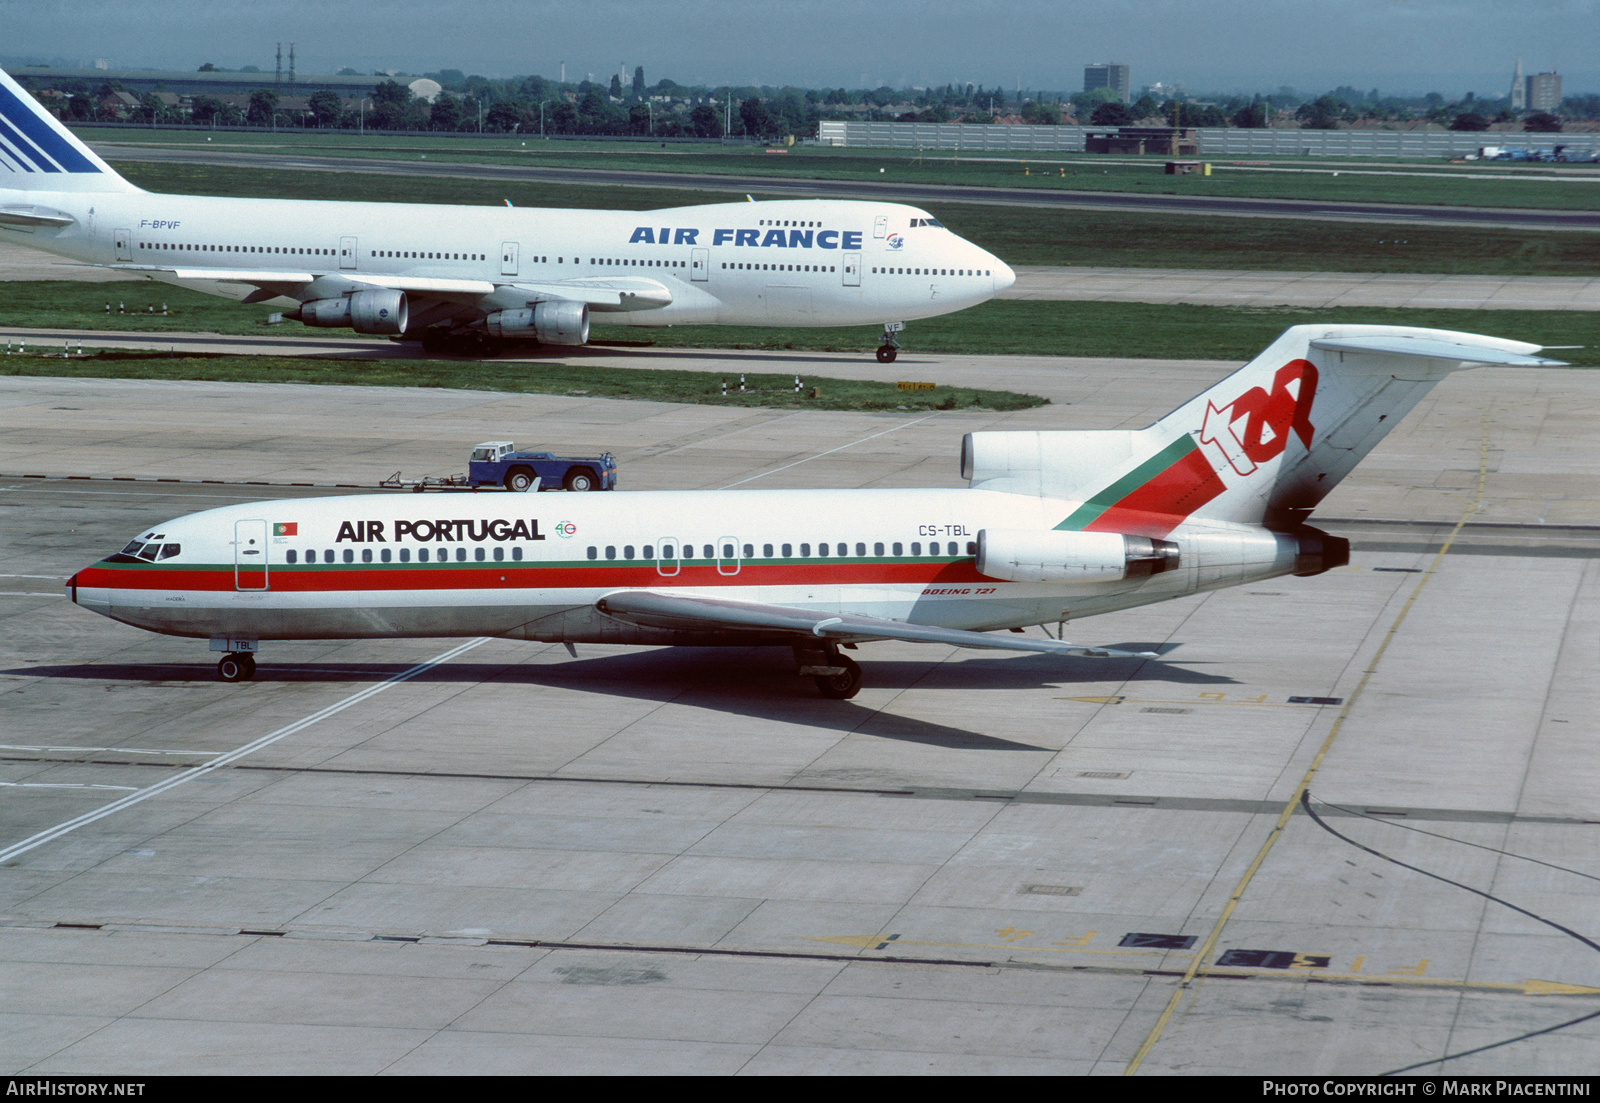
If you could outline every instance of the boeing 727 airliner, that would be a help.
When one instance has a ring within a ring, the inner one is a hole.
[[[709,324],[816,327],[884,324],[879,361],[894,360],[903,322],[945,314],[984,302],[1015,282],[1008,265],[915,207],[883,202],[792,200],[707,205],[641,212],[200,197],[147,193],[124,180],[9,77],[0,71],[0,238],[96,265],[246,302],[276,304],[305,325],[418,338],[430,349],[489,352],[506,339],[576,346],[587,342],[591,314],[622,326]]]
[[[114,619],[165,634],[211,639],[225,681],[250,676],[262,640],[480,636],[572,643],[781,645],[794,648],[798,670],[832,698],[853,696],[862,672],[839,648],[887,639],[1075,655],[1129,655],[1068,643],[1059,628],[1068,620],[1284,575],[1316,575],[1348,562],[1349,543],[1305,524],[1313,507],[1448,372],[1480,364],[1545,365],[1537,345],[1450,331],[1385,326],[1319,325],[1292,327],[1251,363],[1143,430],[977,432],[961,443],[966,489],[652,492],[569,495],[374,495],[242,504],[201,512],[156,526],[67,582],[69,599]],[[1006,631],[1036,625],[1058,626],[1049,639]]]

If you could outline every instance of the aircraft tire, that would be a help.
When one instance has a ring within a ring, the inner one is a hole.
[[[595,489],[596,480],[593,472],[587,468],[573,468],[568,471],[564,481],[565,490],[576,492],[587,492]]]
[[[517,492],[525,492],[529,490],[533,483],[535,475],[532,469],[524,466],[518,466],[509,470],[504,479],[504,486],[508,491]]]
[[[879,347],[876,351],[876,356],[879,363],[890,363],[894,362],[897,356],[898,349],[889,345],[885,345]]]
[[[858,664],[848,657],[840,656],[833,663],[844,668],[845,672],[838,675],[818,675],[813,678],[820,693],[827,698],[837,700],[849,699],[855,696],[859,690],[862,677],[862,672]]]

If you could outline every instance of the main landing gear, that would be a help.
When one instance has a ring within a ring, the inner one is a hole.
[[[249,680],[255,675],[256,663],[253,655],[246,653],[229,653],[219,661],[217,669],[220,680],[230,683]]]
[[[819,691],[826,698],[840,700],[852,698],[859,692],[862,675],[859,665],[850,658],[840,655],[837,646],[831,642],[819,647],[795,646],[794,651],[799,674],[812,676]]]
[[[904,322],[885,323],[883,338],[883,343],[876,351],[877,360],[881,363],[890,363],[894,362],[901,347],[895,335],[904,329]]]

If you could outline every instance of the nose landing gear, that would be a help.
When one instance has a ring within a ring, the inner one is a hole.
[[[220,680],[230,683],[249,680],[255,675],[256,664],[253,656],[247,653],[229,653],[219,661],[217,669]]]
[[[876,350],[877,361],[881,363],[890,363],[894,362],[901,347],[895,335],[904,329],[904,322],[885,323],[882,345]]]

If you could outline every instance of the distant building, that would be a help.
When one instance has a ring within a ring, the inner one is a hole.
[[[1525,111],[1527,107],[1526,90],[1526,81],[1524,76],[1521,58],[1517,57],[1516,63],[1509,93],[1509,110],[1515,113],[1519,113]]]
[[[1185,97],[1181,85],[1157,82],[1143,87],[1142,94],[1150,97],[1160,102],[1176,99],[1181,100]]]
[[[442,86],[436,81],[426,78],[421,78],[410,82],[408,88],[414,95],[430,104],[434,103],[442,91]]]
[[[1115,92],[1121,102],[1129,104],[1131,89],[1129,67],[1123,64],[1107,63],[1097,63],[1086,66],[1084,72],[1084,92],[1091,92],[1101,88],[1108,88]]]
[[[1551,72],[1532,75],[1527,78],[1526,97],[1527,110],[1553,113],[1559,108],[1562,98],[1562,88],[1559,74]]]

